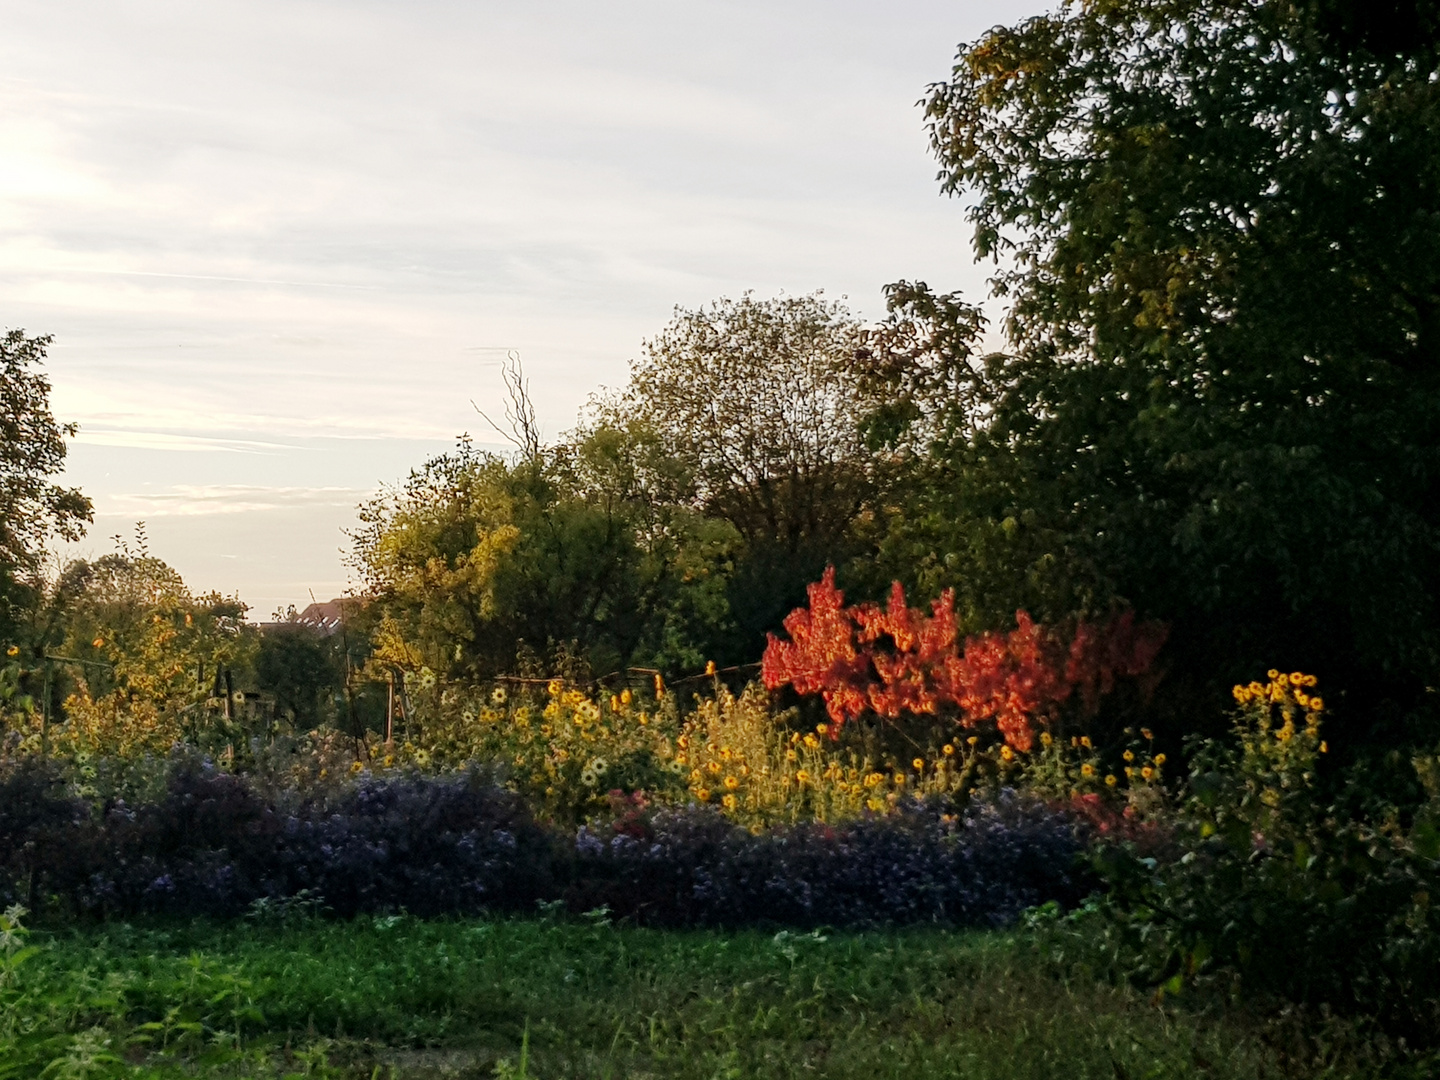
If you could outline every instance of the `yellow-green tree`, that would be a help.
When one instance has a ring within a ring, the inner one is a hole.
[[[236,712],[234,674],[248,669],[256,643],[256,633],[243,623],[244,604],[218,594],[192,595],[177,572],[159,559],[123,550],[115,554],[68,565],[54,586],[55,604],[62,613],[64,637],[47,662],[67,672],[73,690],[65,701],[65,722],[54,730],[55,744],[97,753],[163,752],[178,741],[202,738]]]
[[[513,669],[522,643],[538,653],[561,646],[584,656],[599,674],[633,662],[681,667],[702,664],[706,624],[725,619],[723,583],[733,530],[653,495],[656,451],[640,433],[602,425],[559,447],[534,449],[516,462],[476,450],[466,441],[414,471],[405,483],[362,506],[352,554],[378,613],[375,661],[411,672],[427,671],[443,681],[475,682]]]

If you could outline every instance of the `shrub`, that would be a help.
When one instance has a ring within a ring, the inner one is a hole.
[[[947,743],[903,762],[887,751],[876,731],[860,732],[852,724],[839,739],[830,739],[829,725],[822,723],[813,731],[792,730],[796,710],[774,714],[765,689],[752,683],[738,698],[718,683],[712,698],[699,699],[678,740],[675,763],[685,769],[691,796],[699,803],[717,806],[731,821],[757,828],[806,822],[833,823],[892,810],[907,796],[962,796],[976,781],[988,759],[971,744]]]
[[[966,729],[991,722],[1013,749],[1029,750],[1038,726],[1052,719],[1061,705],[1075,696],[1092,712],[1099,697],[1109,692],[1117,678],[1146,675],[1168,633],[1159,623],[1137,623],[1128,611],[1100,624],[1078,621],[1069,634],[1035,624],[1024,611],[1017,612],[1017,629],[1007,634],[983,633],[959,641],[953,592],[943,592],[928,615],[907,605],[901,584],[894,583],[888,605],[861,604],[846,608],[831,567],[809,590],[809,609],[795,609],[783,622],[789,642],[769,635],[761,676],[769,690],[790,684],[799,694],[822,694],[834,730],[868,711],[892,720],[903,715],[933,714],[946,705],[958,709],[959,721]]]
[[[248,779],[221,771],[206,762],[180,757],[174,763],[161,798],[134,806],[119,798],[96,804],[67,795],[54,766],[24,758],[0,779],[0,893],[28,893],[32,902],[52,898],[73,912],[112,915],[151,911],[224,916],[238,914],[257,899],[287,897],[311,890],[338,914],[405,909],[420,915],[526,909],[551,890],[553,841],[532,820],[520,799],[477,771],[446,777],[362,777],[336,790],[311,797],[293,790],[278,798],[263,798]]]
[[[466,689],[457,686],[435,691],[432,705],[420,711],[416,734],[391,752],[380,746],[372,754],[380,766],[412,765],[456,768],[473,761],[503,764],[510,785],[547,819],[573,824],[605,809],[610,790],[680,793],[683,789],[673,758],[680,723],[670,696],[657,683],[658,701],[646,708],[628,689],[616,694],[589,694],[552,679],[540,700],[513,695],[504,687]]]
[[[223,772],[202,759],[177,755],[157,797],[148,801],[79,799],[55,765],[27,758],[0,769],[0,898],[59,913],[122,916],[148,912],[234,917],[257,903],[271,910],[297,896],[340,915],[405,910],[421,916],[532,910],[538,900],[565,900],[577,911],[604,905],[637,920],[669,925],[941,923],[985,926],[1010,920],[1027,907],[1050,899],[1070,904],[1083,895],[1086,877],[1075,868],[1080,845],[1069,814],[1007,792],[961,811],[938,800],[905,799],[892,814],[831,826],[809,823],[753,834],[706,806],[653,809],[642,796],[614,793],[615,823],[564,833],[535,824],[521,798],[478,769],[447,776],[361,774],[326,788],[263,791],[252,779]]]
[[[571,907],[608,906],[612,911],[653,924],[735,926],[758,923],[805,927],[927,923],[967,926],[1004,926],[1029,907],[1051,900],[1068,905],[1084,897],[1091,879],[1077,867],[1081,844],[1070,816],[1004,788],[991,799],[976,801],[961,813],[952,812],[942,800],[908,800],[899,813],[852,821],[837,827],[809,823],[756,834],[736,826],[710,807],[693,807],[622,816],[608,829],[581,828],[576,836],[577,878],[570,891]]]
[[[1329,798],[1317,772],[1328,747],[1320,732],[1324,706],[1309,675],[1271,672],[1269,683],[1238,687],[1233,743],[1206,741],[1193,747],[1188,781],[1175,808],[1174,857],[1145,858],[1130,845],[1104,845],[1095,860],[1111,891],[1098,913],[1079,918],[1072,928],[1084,954],[1166,994],[1210,986],[1257,1001],[1297,1005],[1306,1013],[1362,1017],[1392,1036],[1403,1036],[1413,1045],[1434,1045],[1440,1026],[1440,911],[1431,901],[1440,891],[1440,770],[1431,756],[1415,759],[1415,770],[1429,789],[1429,801],[1409,813],[1357,814],[1346,808],[1374,802],[1346,789],[1354,778],[1339,777],[1337,797]]]
[[[1101,830],[1117,826],[1116,815],[1128,814],[1122,832],[1129,834],[1163,803],[1166,754],[1155,752],[1152,732],[1144,728],[1128,747],[1101,752],[1087,735],[1060,739],[1043,730],[1027,751],[975,735],[953,739],[954,728],[938,722],[925,729],[913,723],[900,730],[886,721],[848,723],[837,736],[829,723],[818,724],[813,731],[796,730],[797,709],[774,714],[766,691],[753,684],[737,697],[717,683],[712,698],[699,698],[676,742],[675,764],[685,770],[693,800],[717,807],[727,818],[754,829],[808,822],[835,823],[903,808],[915,797],[943,799],[960,806],[975,793],[1010,785],[1070,808]]]
[[[66,722],[55,727],[49,737],[56,752],[93,756],[142,757],[146,755],[163,755],[177,744],[184,742],[189,734],[184,723],[184,714],[162,708],[155,702],[146,698],[132,700],[121,690],[96,700],[86,693],[72,695],[65,702]],[[37,741],[32,730],[31,743]]]
[[[11,760],[0,756],[0,907],[22,902],[33,907],[37,896],[45,896],[49,879],[59,871],[61,875],[75,856],[78,838],[89,823],[90,811],[85,802],[69,794],[62,771],[52,762],[27,756]]]

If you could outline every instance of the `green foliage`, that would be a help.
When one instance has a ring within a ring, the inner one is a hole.
[[[868,501],[871,462],[858,430],[865,403],[853,361],[860,342],[860,326],[843,305],[824,301],[819,294],[759,301],[746,294],[738,301],[721,299],[700,310],[677,310],[672,324],[645,345],[645,358],[633,364],[627,392],[615,407],[646,422],[689,473],[694,497],[713,515],[729,520],[748,543],[771,542],[792,548],[811,538],[838,539]]]
[[[1137,995],[1083,980],[1052,980],[1014,938],[954,935],[933,931],[852,934],[660,933],[612,926],[597,912],[576,920],[422,922],[401,916],[225,926],[180,924],[92,929],[55,934],[25,967],[0,1054],[5,1077],[30,1078],[63,1070],[94,1077],[265,1076],[388,1077],[526,1075],[542,1080],[652,1075],[670,1077],[971,1077],[977,1080],[1113,1080],[1117,1076],[1244,1078],[1263,1076],[1274,1061],[1240,1026],[1151,1009]]]
[[[324,708],[324,699],[342,687],[345,676],[345,657],[339,654],[344,643],[338,635],[327,636],[305,623],[292,619],[265,628],[256,648],[253,662],[255,683],[260,690],[273,695],[278,710],[288,712],[293,728],[314,728],[331,711]]]
[[[45,650],[33,664],[46,670],[53,684],[68,686],[62,725],[55,732],[56,745],[85,755],[163,753],[179,740],[222,741],[241,732],[224,730],[226,721],[238,721],[242,706],[230,698],[236,692],[234,671],[247,671],[256,645],[256,633],[243,622],[244,604],[219,594],[192,595],[177,572],[145,550],[142,529],[138,552],[124,546],[112,555],[69,563],[50,587],[44,614],[55,624],[45,637],[56,639],[54,651]],[[33,743],[39,736],[32,721],[29,737]]]
[[[1321,736],[1322,701],[1308,692],[1312,677],[1271,672],[1271,683],[1235,688],[1239,706],[1232,741],[1202,741],[1191,755],[1188,780],[1173,813],[1173,847],[1147,858],[1120,844],[1102,846],[1096,860],[1111,889],[1098,909],[1070,920],[1072,954],[1167,994],[1236,995],[1273,1011],[1288,1007],[1318,1036],[1328,1015],[1357,1020],[1397,1047],[1434,1054],[1440,1022],[1440,921],[1432,901],[1440,886],[1440,779],[1433,756],[1419,758],[1414,767],[1429,788],[1427,800],[1403,815],[1392,809],[1356,815],[1345,777],[1324,783],[1321,765],[1328,746]],[[1361,801],[1375,807],[1382,792],[1366,792]]]
[[[643,703],[628,689],[619,694],[586,694],[555,679],[539,694],[512,693],[502,685],[487,690],[437,686],[414,695],[417,730],[394,749],[376,747],[379,768],[451,768],[475,762],[500,764],[509,783],[543,819],[572,826],[611,809],[610,792],[640,795],[645,799],[672,800],[684,790],[673,754],[680,724],[672,696]]]
[[[678,739],[675,763],[684,773],[694,801],[718,806],[727,817],[757,832],[776,826],[814,821],[832,824],[891,812],[907,800],[935,799],[959,808],[973,789],[1013,778],[1018,755],[979,750],[978,741],[953,738],[953,728],[935,721],[926,731],[914,722],[903,731],[884,723],[846,725],[833,739],[831,724],[822,722],[813,731],[797,729],[798,709],[777,712],[759,683],[749,685],[738,697],[717,684],[712,695],[698,696]]]
[[[1388,672],[1388,691],[1411,707],[1440,670],[1440,449],[1440,63],[1433,17],[1402,38],[1343,26],[1349,6],[1233,0],[1104,0],[996,29],[962,50],[950,80],[932,87],[925,104],[944,189],[968,197],[977,253],[997,259],[996,293],[1008,302],[1008,356],[976,356],[973,309],[914,284],[895,289],[895,318],[871,362],[882,371],[898,356],[935,440],[933,456],[887,546],[891,569],[926,592],[956,586],[962,612],[994,626],[1021,605],[1046,619],[1124,601],[1174,624],[1176,710],[1210,708],[1233,676],[1274,658],[1359,693]]]
[[[14,984],[18,968],[36,953],[36,947],[26,943],[29,933],[22,921],[27,913],[20,905],[12,905],[0,914],[0,992]]]
[[[218,593],[194,596],[174,570],[146,552],[142,525],[136,552],[122,543],[115,554],[68,563],[55,579],[36,588],[20,644],[8,645],[0,672],[0,721],[27,750],[92,756],[161,754],[185,740],[213,750],[248,735],[269,718],[243,699],[244,682],[257,636],[243,621],[245,605]]]
[[[188,590],[178,572],[146,552],[123,549],[90,562],[82,560],[67,564],[53,588],[65,631],[58,650],[82,662],[73,671],[81,692],[95,699],[118,693],[130,699],[143,698],[180,709],[213,695],[215,672],[248,667],[255,643],[253,634],[242,621],[246,608],[238,599],[214,593],[196,596]]]
[[[605,424],[636,422],[652,434],[678,465],[669,497],[732,525],[742,543],[727,593],[735,630],[714,654],[728,662],[752,661],[768,631],[804,596],[804,587],[830,562],[839,562],[868,549],[867,533],[879,494],[893,481],[887,456],[875,452],[861,429],[886,398],[871,391],[854,359],[863,342],[861,326],[845,306],[815,294],[758,301],[747,293],[738,300],[721,299],[694,310],[677,309],[670,325],[646,343],[623,395],[600,404],[599,415]]]
[[[473,449],[467,441],[413,473],[405,484],[361,508],[362,529],[355,535],[354,558],[379,608],[376,660],[414,673],[425,667],[444,681],[474,682],[515,669],[521,641],[540,651],[568,644],[602,672],[639,660],[696,661],[695,623],[724,617],[723,596],[717,593],[728,545],[726,534],[690,512],[672,512],[648,495],[655,450],[642,435],[608,427],[594,431],[575,445],[543,450],[514,462]]]
[[[688,466],[662,434],[642,418],[612,412],[575,432],[553,451],[570,488],[609,518],[624,522],[631,534],[635,605],[630,614],[639,643],[630,660],[674,672],[696,670],[712,657],[712,648],[732,627],[733,594],[732,579],[741,543],[733,524],[691,506],[682,495],[689,481]]]
[[[91,518],[91,502],[76,489],[68,489],[52,483],[49,478],[63,471],[66,449],[64,439],[75,434],[76,426],[58,424],[49,410],[50,381],[34,369],[43,364],[50,337],[27,338],[22,330],[9,330],[0,340],[0,638],[11,639],[24,609],[34,600],[34,577],[45,542],[53,536],[71,540],[78,538]]]

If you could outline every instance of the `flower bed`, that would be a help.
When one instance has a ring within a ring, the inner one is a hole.
[[[522,800],[479,770],[439,777],[360,777],[325,794],[290,789],[263,795],[252,781],[188,759],[173,766],[158,797],[132,806],[116,798],[103,806],[69,791],[54,768],[30,759],[10,766],[0,783],[0,901],[104,917],[150,912],[234,916],[257,904],[301,896],[340,915],[405,910],[420,916],[533,910],[537,902],[562,901],[575,911],[602,906],[639,922],[668,925],[858,925],[924,923],[989,926],[1006,924],[1027,907],[1050,900],[1076,902],[1087,884],[1074,870],[1081,845],[1072,816],[1006,790],[959,813],[940,802],[914,801],[899,811],[833,826],[805,825],[751,833],[704,806],[652,810],[618,799],[614,824],[563,832],[536,824]]]

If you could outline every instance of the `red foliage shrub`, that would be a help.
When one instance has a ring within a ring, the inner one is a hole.
[[[761,676],[768,689],[791,685],[799,694],[821,694],[833,723],[832,735],[846,722],[869,710],[885,718],[936,712],[941,705],[955,705],[966,728],[992,720],[1007,742],[1021,751],[1030,748],[1036,723],[1046,723],[1059,705],[1078,693],[1084,710],[1092,711],[1118,678],[1147,673],[1167,635],[1165,626],[1152,622],[1137,623],[1130,611],[1099,624],[1080,620],[1069,634],[1034,623],[1025,611],[1017,612],[1017,628],[1007,633],[989,632],[958,640],[953,593],[947,591],[932,603],[930,614],[908,607],[901,584],[895,582],[887,605],[861,604],[847,608],[830,567],[820,582],[808,586],[809,608],[797,608],[783,622],[789,641],[769,635]]]

